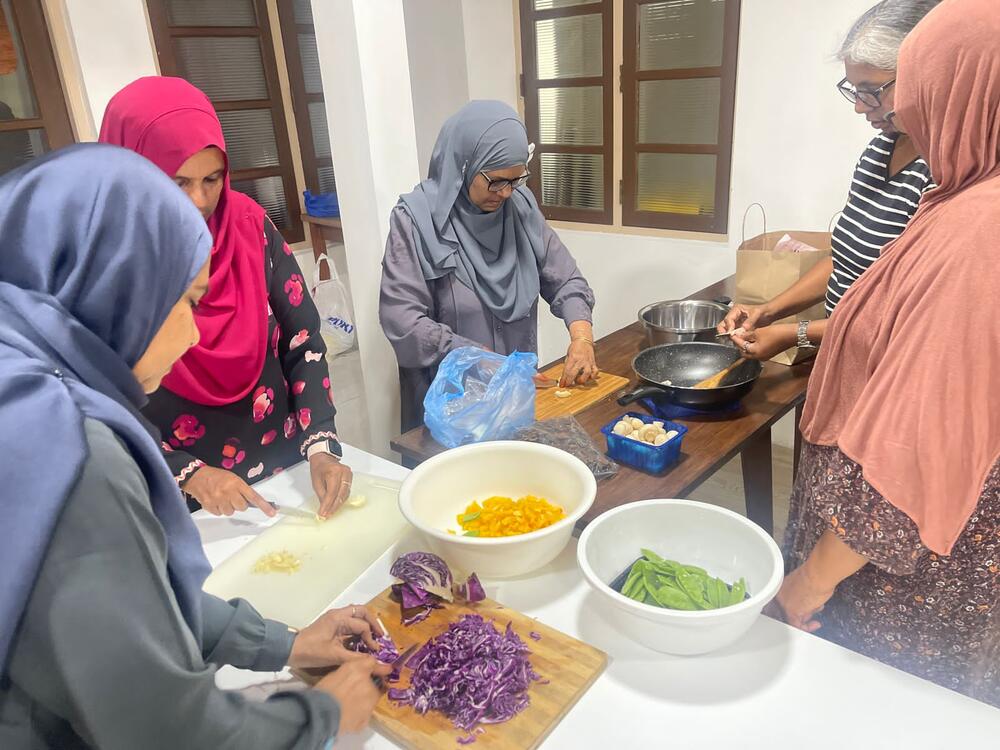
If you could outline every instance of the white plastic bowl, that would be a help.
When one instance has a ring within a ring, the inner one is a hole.
[[[631,638],[656,651],[681,655],[703,654],[732,644],[749,629],[765,605],[777,594],[783,578],[783,562],[779,548],[767,532],[741,515],[712,505],[682,499],[658,499],[631,503],[611,510],[599,516],[587,526],[580,537],[577,553],[579,565],[587,581],[599,596],[605,616]],[[640,556],[640,547],[681,563],[699,566],[728,583],[745,578],[750,597],[742,603],[716,610],[682,611],[660,608],[635,601],[613,590],[609,584]]]
[[[533,571],[554,559],[569,542],[575,523],[592,506],[596,493],[596,481],[584,463],[568,453],[548,446],[518,441],[498,441],[469,445],[450,450],[431,458],[414,469],[404,481],[399,494],[399,506],[404,517],[424,535],[430,548],[461,573],[476,572],[482,579],[509,578]],[[541,497],[564,509],[565,518],[541,530],[511,537],[481,538],[447,534],[447,528],[462,532],[456,518],[473,501],[482,501],[492,496],[504,496],[516,499],[526,495]]]

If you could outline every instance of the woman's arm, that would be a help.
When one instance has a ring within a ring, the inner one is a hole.
[[[385,251],[380,292],[379,317],[383,330],[394,350],[400,367],[419,368],[436,366],[453,349],[465,346],[484,347],[476,342],[458,335],[450,327],[433,320],[433,298],[417,259],[412,223],[403,209],[395,208],[390,217],[390,229]]]
[[[281,333],[278,346],[278,352],[284,376],[288,384],[290,412],[295,416],[300,434],[300,450],[304,459],[310,445],[321,440],[329,440],[330,452],[337,456],[343,455],[336,433],[335,414],[328,365],[326,359],[327,348],[321,334],[319,314],[294,255],[276,228],[269,220],[265,222],[266,253],[272,265],[269,288],[270,304]]]
[[[9,676],[33,701],[66,720],[91,746],[111,749],[205,747],[237,750],[283,747],[301,750],[321,748],[338,728],[339,705],[322,691],[280,694],[264,702],[253,702],[215,687],[214,670],[206,664],[197,641],[180,613],[170,585],[163,532],[150,507],[145,481],[126,451],[106,426],[88,421],[86,430],[92,454],[60,517],[15,640]]]
[[[553,314],[563,319],[567,326],[570,339],[560,385],[565,386],[586,382],[598,376],[599,372],[595,354],[594,336],[592,326],[592,311],[595,304],[594,294],[565,245],[546,222],[543,228],[543,238],[546,248],[545,260],[540,270],[540,293],[549,305]]]
[[[768,322],[759,322],[758,325],[766,325],[772,322],[800,312],[824,300],[830,276],[833,271],[833,262],[831,258],[827,257],[814,266],[793,285],[764,305],[764,316]]]

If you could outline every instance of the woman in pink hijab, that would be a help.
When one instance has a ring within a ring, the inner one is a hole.
[[[1000,705],[1000,678],[992,644],[1000,643],[1000,405],[996,387],[1000,363],[1000,334],[983,313],[1000,295],[1000,19],[995,0],[944,0],[908,35],[900,54],[893,123],[908,134],[928,163],[937,188],[927,193],[905,231],[846,293],[832,317],[813,373],[801,428],[806,444],[792,500],[787,561],[790,571],[776,600],[789,623],[941,684]]]
[[[187,193],[206,219],[213,238],[208,292],[195,312],[201,339],[174,367],[143,413],[160,429],[165,457],[182,489],[210,512],[226,516],[254,504],[270,516],[275,510],[249,485],[307,458],[322,517],[330,514],[348,498],[352,471],[340,462],[341,448],[336,435],[332,394],[318,314],[293,254],[259,204],[231,187],[222,126],[207,96],[180,78],[146,77],[127,85],[108,103],[99,140],[136,151],[160,167]]]

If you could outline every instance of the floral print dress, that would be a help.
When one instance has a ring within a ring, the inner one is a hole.
[[[871,562],[841,583],[818,617],[823,626],[816,634],[890,665],[1000,707],[1000,538],[1000,462],[991,469],[977,507],[949,556],[933,554],[921,543],[915,523],[865,482],[861,467],[835,448],[805,443],[791,504],[785,554],[788,572],[802,564],[824,531],[831,528],[849,547]]]
[[[320,319],[292,251],[270,221],[264,221],[265,269],[269,298],[268,349],[259,381],[247,396],[236,402],[218,407],[200,405],[162,388],[152,395],[143,413],[161,432],[163,453],[177,481],[182,484],[199,468],[206,465],[231,471],[250,483],[267,478],[304,459],[307,448],[319,440],[329,440],[334,453],[341,454],[334,421],[335,413],[324,344],[320,331]]]

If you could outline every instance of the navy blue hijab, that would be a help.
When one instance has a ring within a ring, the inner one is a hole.
[[[117,147],[90,144],[70,147],[36,160],[0,179],[0,675],[5,671],[13,638],[46,555],[58,518],[89,457],[83,419],[89,417],[104,423],[122,440],[147,480],[152,508],[168,539],[168,572],[177,601],[196,638],[200,638],[200,590],[209,570],[196,530],[151,429],[137,411],[147,399],[131,370],[207,259],[212,244],[207,225],[189,199],[158,168],[140,156]]]

